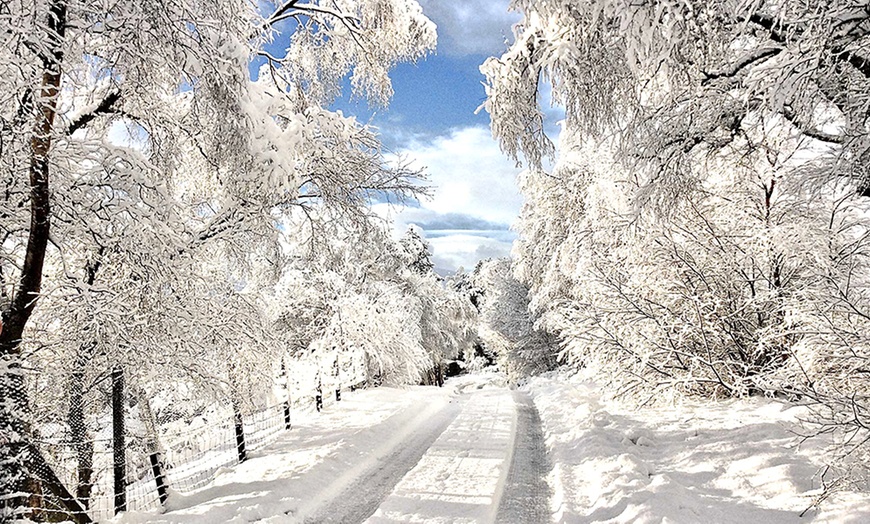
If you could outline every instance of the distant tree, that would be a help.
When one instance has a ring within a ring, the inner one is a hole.
[[[419,275],[428,275],[434,270],[434,264],[431,260],[430,248],[417,227],[412,225],[406,231],[399,241],[399,244],[405,265],[411,270]]]
[[[463,267],[459,267],[455,273],[447,278],[447,286],[461,295],[465,296],[478,312],[480,312],[481,301],[483,290],[476,285],[474,277],[478,272],[480,265],[483,261],[479,261],[473,273],[467,273]]]
[[[288,267],[277,288],[274,309],[278,328],[296,355],[318,354],[327,359],[346,355],[350,358],[363,358],[368,380],[387,383],[411,384],[426,380],[434,383],[444,360],[453,358],[470,344],[476,322],[474,309],[462,296],[443,286],[431,269],[425,274],[418,273],[420,259],[429,259],[428,249],[419,236],[413,245],[415,256],[411,257],[405,243],[392,241],[371,217],[372,223],[329,221],[331,244],[314,252],[304,249],[305,242],[296,245],[309,260],[298,259],[298,267]],[[291,228],[301,233],[303,228]]]
[[[481,312],[479,333],[488,350],[495,354],[498,363],[511,379],[515,380],[552,369],[557,365],[558,343],[557,338],[535,326],[533,314],[529,307],[529,288],[513,276],[511,260],[507,258],[482,261],[475,273],[475,281],[480,288],[484,290],[481,302]]]

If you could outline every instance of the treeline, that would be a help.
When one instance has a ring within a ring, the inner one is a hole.
[[[530,291],[531,314],[536,326],[559,337],[561,358],[592,373],[614,393],[646,402],[683,395],[717,398],[762,394],[806,403],[812,410],[811,430],[837,435],[832,460],[845,470],[862,469],[870,455],[870,384],[868,372],[870,313],[868,130],[866,112],[870,82],[870,16],[863,6],[834,2],[678,3],[577,2],[564,1],[517,4],[525,19],[517,26],[516,43],[501,57],[484,63],[493,132],[509,155],[529,163],[520,185],[526,201],[521,213],[514,274]],[[553,101],[566,109],[556,164],[546,173],[542,167],[557,150],[547,137],[541,101],[543,82],[551,84]]]

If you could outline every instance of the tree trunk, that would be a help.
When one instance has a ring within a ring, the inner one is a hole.
[[[49,153],[61,82],[61,66],[63,59],[63,42],[66,25],[66,0],[55,0],[50,4],[47,22],[46,53],[43,57],[41,89],[36,99],[37,110],[30,142],[29,184],[30,188],[30,229],[20,279],[14,296],[7,310],[2,312],[2,330],[0,334],[0,435],[5,445],[0,446],[0,493],[32,493],[31,497],[13,497],[0,502],[6,508],[34,507],[40,503],[41,488],[34,472],[28,470],[27,463],[28,448],[30,444],[29,405],[26,393],[20,346],[25,326],[32,313],[40,293],[43,269],[50,227],[49,168]]]

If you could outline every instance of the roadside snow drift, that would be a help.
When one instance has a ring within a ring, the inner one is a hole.
[[[817,476],[820,468],[822,443],[799,443],[796,418],[802,409],[762,398],[718,403],[684,403],[677,407],[631,408],[617,402],[602,400],[600,389],[592,382],[577,382],[560,375],[535,378],[526,386],[539,410],[553,467],[549,480],[553,490],[552,507],[555,521],[569,523],[607,522],[642,523],[777,523],[820,522],[857,523],[870,522],[870,498],[867,494],[841,493],[822,504],[820,511],[812,510],[800,517],[821,492]]]

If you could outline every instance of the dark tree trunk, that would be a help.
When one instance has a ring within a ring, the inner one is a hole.
[[[49,170],[49,153],[52,142],[52,133],[57,110],[57,99],[61,84],[61,66],[63,59],[63,42],[66,25],[66,4],[64,0],[56,0],[50,4],[47,22],[46,52],[43,57],[41,87],[35,102],[36,111],[34,125],[30,140],[29,184],[30,188],[30,229],[20,279],[8,309],[2,312],[2,330],[0,334],[0,367],[4,368],[0,375],[0,433],[7,442],[0,449],[0,493],[31,493],[27,499],[13,498],[1,503],[16,508],[27,506],[33,508],[41,504],[41,487],[35,472],[28,468],[30,450],[29,404],[26,393],[20,346],[25,326],[32,313],[40,293],[43,269],[50,228]]]

